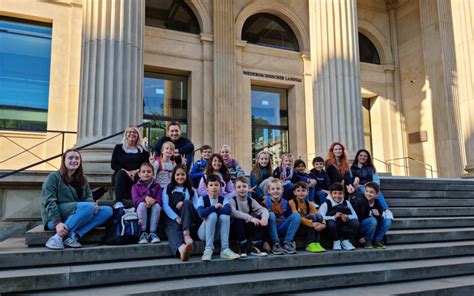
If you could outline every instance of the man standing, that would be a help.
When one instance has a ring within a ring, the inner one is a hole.
[[[193,159],[194,147],[193,143],[187,138],[181,136],[181,128],[178,122],[173,121],[167,125],[166,130],[167,135],[163,137],[156,143],[154,147],[155,155],[159,155],[163,144],[168,141],[171,141],[175,146],[174,157],[175,163],[182,163],[181,157],[184,155],[188,169],[192,164]]]

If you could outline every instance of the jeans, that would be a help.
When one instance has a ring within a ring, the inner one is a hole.
[[[68,229],[68,236],[72,236],[77,235],[80,237],[82,237],[90,231],[96,227],[105,223],[112,216],[113,212],[111,207],[107,206],[100,206],[98,212],[94,214],[95,203],[91,202],[77,202],[75,212],[69,216],[64,223],[65,223]],[[47,228],[51,230],[55,230],[55,227],[52,221],[48,221]]]
[[[147,224],[148,212],[149,210],[151,212],[150,223],[150,232],[155,233],[156,233],[157,228],[160,217],[161,208],[159,204],[158,203],[152,204],[151,208],[147,208],[145,202],[140,202],[136,210],[141,228],[142,231],[145,232],[147,228]]]
[[[384,210],[388,209],[388,205],[381,191],[379,191],[378,196],[377,194],[376,199],[378,199],[382,206]],[[365,187],[364,185],[360,185],[358,189],[359,189],[360,192],[365,193]]]
[[[326,230],[331,241],[351,239],[357,234],[359,227],[359,221],[356,219],[351,219],[345,222],[344,223],[341,219],[337,219],[337,221],[331,220],[326,220]]]
[[[247,243],[247,239],[250,239],[253,245],[258,245],[262,242],[262,238],[263,232],[267,228],[260,225],[256,226],[254,223],[250,222],[240,219],[235,219],[232,223],[231,228],[236,240],[238,244],[242,245]],[[260,220],[260,217],[256,218]]]
[[[284,236],[284,243],[293,241],[295,235],[298,230],[301,220],[301,216],[297,213],[293,213],[282,222],[277,222],[275,214],[272,211],[269,216],[269,224],[268,226],[272,243],[279,243],[279,235]]]
[[[377,241],[381,241],[388,230],[391,226],[392,220],[384,218],[379,220],[374,217],[368,217],[361,222],[359,232],[360,237],[364,237],[365,241],[370,241],[374,240]]]
[[[205,219],[203,221],[199,228],[198,233],[199,238],[203,241],[205,241],[205,249],[214,249],[214,240],[220,240],[221,244],[221,250],[225,250],[229,247],[229,243],[230,217],[229,215],[217,215],[217,213],[213,212]]]
[[[321,191],[317,191],[317,195],[319,200],[315,202],[317,202],[320,205],[327,201],[327,195],[324,191],[320,190]]]

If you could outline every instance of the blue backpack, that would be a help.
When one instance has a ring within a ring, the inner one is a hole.
[[[134,208],[128,209],[122,208],[114,209],[113,216],[106,226],[106,233],[103,240],[105,244],[118,245],[133,244],[137,243],[140,235],[140,228],[138,222],[138,216]]]

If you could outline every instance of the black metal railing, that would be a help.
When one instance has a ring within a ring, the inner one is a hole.
[[[7,177],[18,173],[28,169],[42,164],[47,163],[57,169],[54,165],[53,165],[48,162],[62,156],[64,152],[64,134],[71,133],[75,134],[77,132],[69,132],[55,131],[53,132],[63,133],[62,138],[61,153],[47,158],[29,165],[23,167],[0,175],[0,180]],[[115,137],[124,133],[125,129],[111,135],[104,137],[86,144],[74,148],[80,150],[94,145],[107,140]],[[34,154],[29,150],[34,148],[60,135],[59,133],[58,135],[45,141],[43,141],[29,148],[22,148],[25,150],[17,154],[17,156],[23,153],[28,153],[32,154],[41,159],[40,157]],[[147,132],[147,137],[150,142],[151,129],[150,128],[152,124],[151,122],[144,122],[136,127],[148,127]],[[6,160],[13,159],[11,157]],[[14,143],[16,144],[21,147],[18,143]]]

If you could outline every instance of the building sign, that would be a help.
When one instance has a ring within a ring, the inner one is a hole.
[[[302,82],[302,79],[298,78],[285,76],[281,75],[276,75],[272,74],[262,73],[247,71],[243,71],[243,74],[248,76],[266,78],[280,80],[285,81]]]

